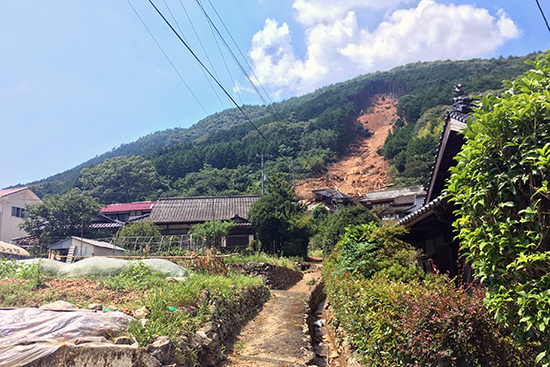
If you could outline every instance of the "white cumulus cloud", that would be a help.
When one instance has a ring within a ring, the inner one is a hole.
[[[493,51],[507,41],[520,36],[520,30],[502,9],[492,16],[487,10],[470,5],[444,5],[432,0],[422,0],[414,7],[395,9],[399,4],[404,5],[408,1],[392,0],[383,3],[388,11],[384,21],[374,26],[371,31],[362,26],[358,15],[361,8],[382,9],[380,0],[295,0],[293,7],[296,11],[296,18],[305,28],[306,55],[302,59],[296,56],[293,48],[291,31],[286,23],[279,25],[275,19],[267,19],[263,28],[253,36],[250,55],[256,75],[264,85],[270,87],[278,95],[284,91],[294,94],[303,94],[322,86],[376,70],[387,70],[395,66],[410,62],[444,59],[466,59],[482,56]]]

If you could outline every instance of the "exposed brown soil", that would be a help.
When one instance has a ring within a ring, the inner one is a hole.
[[[60,300],[68,301],[74,304],[78,304],[86,306],[91,303],[97,303],[105,305],[122,305],[144,297],[143,293],[132,291],[131,292],[125,291],[118,292],[102,287],[99,282],[86,279],[62,278],[64,279],[47,278],[34,293],[34,299],[30,300],[19,306],[40,306],[44,304]],[[0,280],[0,285],[11,284],[9,283],[22,284],[28,280],[13,278],[15,279],[8,279]],[[24,303],[26,301],[20,300]]]
[[[371,137],[358,136],[350,145],[347,152],[335,163],[328,166],[328,172],[321,177],[298,181],[296,185],[296,192],[298,197],[306,201],[312,201],[314,197],[312,190],[332,187],[347,195],[357,198],[364,196],[367,192],[386,189],[390,177],[386,174],[390,167],[386,165],[384,158],[378,154],[377,150],[383,146],[384,142],[397,118],[396,112],[397,102],[387,97],[381,96],[373,96],[368,103],[369,107],[358,119],[361,124],[373,134]]]

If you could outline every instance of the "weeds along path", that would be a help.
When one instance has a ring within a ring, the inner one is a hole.
[[[321,275],[320,266],[318,271],[305,273],[303,279],[291,288],[287,290],[273,290],[271,299],[266,303],[260,313],[241,328],[240,332],[226,345],[226,357],[220,366],[238,366],[287,367],[304,366],[311,363],[315,356],[312,350],[308,334],[307,326],[304,322],[305,305],[304,298],[311,287],[307,284],[312,278],[319,279]]]

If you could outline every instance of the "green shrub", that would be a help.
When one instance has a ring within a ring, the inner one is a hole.
[[[484,306],[485,291],[480,288],[466,289],[457,287],[445,276],[433,275],[423,280],[415,263],[418,252],[395,237],[405,232],[402,227],[380,227],[373,223],[348,228],[330,257],[325,261],[323,271],[326,293],[335,317],[335,326],[342,326],[346,331],[362,362],[370,367],[385,366],[437,367],[482,366],[534,366],[534,353],[527,346],[521,350],[514,346],[511,338],[507,338],[509,330],[499,329]]]
[[[461,242],[461,247],[472,263],[476,275],[488,289],[486,303],[498,321],[514,327],[517,342],[541,342],[543,350],[550,351],[550,137],[550,55],[546,53],[538,56],[535,62],[528,62],[535,68],[508,85],[509,89],[503,95],[483,97],[464,131],[466,141],[456,158],[457,162],[447,186],[451,199],[460,207],[454,224]],[[550,353],[541,351],[540,358],[545,360],[545,366],[550,365]]]

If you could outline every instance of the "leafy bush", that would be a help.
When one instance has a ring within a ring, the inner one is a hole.
[[[550,54],[540,54],[534,62],[528,62],[535,67],[523,77],[509,84],[509,90],[501,96],[483,97],[464,133],[466,142],[457,156],[457,166],[452,169],[452,175],[447,187],[452,201],[460,206],[454,226],[458,230],[462,248],[472,263],[476,275],[487,287],[487,305],[499,321],[514,328],[517,340],[521,342],[541,342],[543,351],[550,349],[550,123]],[[540,352],[539,359],[545,359],[545,366],[550,365],[550,352]]]
[[[419,252],[410,245],[395,237],[405,233],[404,227],[380,226],[374,222],[346,228],[343,238],[337,245],[330,259],[338,264],[338,274],[349,273],[356,274],[364,278],[369,278],[379,272],[392,279],[409,281],[420,277],[422,273],[417,264],[417,259]]]

